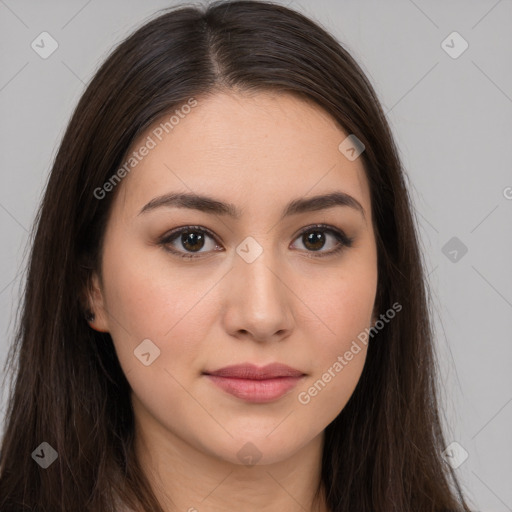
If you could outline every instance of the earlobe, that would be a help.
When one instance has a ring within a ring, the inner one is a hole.
[[[379,317],[378,313],[380,309],[380,306],[377,300],[376,302],[375,300],[371,316],[371,326],[374,326],[377,321],[378,321]]]
[[[108,321],[108,317],[103,294],[99,277],[95,272],[91,277],[89,289],[87,293],[87,302],[89,306],[86,312],[86,320],[91,328],[99,332],[109,332]]]
[[[373,309],[371,317],[371,322],[370,326],[374,326],[378,318],[376,314],[376,310],[374,309]]]

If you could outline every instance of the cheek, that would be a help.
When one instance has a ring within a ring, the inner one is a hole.
[[[316,371],[298,391],[296,396],[298,407],[303,408],[305,416],[312,419],[311,429],[316,430],[323,429],[336,418],[346,405],[356,387],[362,373],[366,357],[367,349],[365,344],[357,342],[349,343],[342,348],[331,352],[322,359],[322,363],[317,366]]]
[[[310,335],[314,341],[314,357],[312,361],[312,371],[308,379],[297,393],[297,402],[303,407],[309,410],[308,415],[315,418],[315,423],[326,425],[332,421],[346,405],[360,378],[366,359],[368,338],[367,334],[370,327],[377,286],[377,273],[376,266],[370,265],[361,266],[355,264],[339,272],[335,279],[331,279],[318,289],[318,294],[308,293],[307,298],[308,304],[322,322],[316,321],[317,332],[310,331]]]
[[[122,246],[118,246],[120,250],[105,253],[103,264],[104,273],[105,295],[109,321],[109,328],[121,364],[126,374],[135,369],[139,372],[145,367],[136,356],[139,345],[145,340],[150,340],[157,348],[145,342],[158,356],[151,365],[152,368],[167,368],[173,372],[181,367],[191,370],[190,361],[198,349],[198,344],[205,336],[204,331],[208,328],[209,302],[207,294],[211,284],[209,279],[195,278],[192,285],[190,280],[191,274],[183,272],[167,261],[165,257],[153,258],[149,261],[144,253],[131,249],[129,258],[119,258]]]
[[[311,430],[324,428],[336,418],[348,402],[360,379],[366,359],[367,343],[363,335],[370,325],[373,302],[373,295],[366,289],[338,288],[340,296],[331,296],[331,300],[324,303],[322,319],[329,329],[323,338],[316,335],[310,375],[298,391],[295,398],[299,408],[303,408],[305,416],[313,420],[310,425]]]
[[[105,275],[109,276],[106,284],[110,331],[120,364],[134,394],[147,410],[169,428],[178,423],[191,424],[196,416],[205,413],[190,394],[195,392],[193,384],[203,368],[198,360],[210,323],[210,318],[216,318],[213,310],[215,307],[207,293],[212,284],[208,279],[196,279],[192,286],[190,276],[169,264],[162,263],[156,258],[150,263],[132,252],[130,260],[125,259],[122,265],[115,265],[115,257],[104,261]],[[174,416],[178,411],[182,419],[177,422]]]
[[[351,340],[356,338],[361,332],[370,327],[377,289],[377,273],[375,260],[354,257],[344,265],[342,265],[328,276],[318,276],[322,279],[313,279],[308,293],[303,293],[305,302],[315,314],[323,340],[317,339],[318,348],[325,348],[322,352],[331,354],[336,351],[347,350],[350,345]]]

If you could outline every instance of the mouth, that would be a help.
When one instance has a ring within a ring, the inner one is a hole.
[[[218,370],[202,372],[211,382],[224,391],[244,401],[255,403],[268,403],[279,399],[291,391],[307,374],[283,364],[275,363],[262,367],[258,367],[249,363],[225,367]]]

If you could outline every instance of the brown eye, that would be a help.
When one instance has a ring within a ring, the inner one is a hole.
[[[314,254],[310,256],[314,257],[320,257],[332,255],[338,253],[346,247],[352,247],[353,240],[337,229],[321,225],[317,226],[311,226],[302,231],[302,232],[296,240],[300,239],[307,252],[318,252],[318,255]],[[326,245],[332,248],[324,251],[322,250]]]
[[[318,231],[310,232],[302,235],[304,245],[307,248],[314,251],[320,250],[325,244],[326,236],[324,232]]]
[[[203,233],[185,231],[181,233],[181,238],[180,242],[185,249],[195,252],[199,250],[203,247],[205,242],[205,238]]]
[[[184,258],[193,258],[200,257],[202,253],[207,253],[218,248],[215,237],[203,228],[191,226],[177,229],[166,235],[161,239],[160,243],[170,252]],[[207,246],[210,240],[210,247]],[[202,249],[206,246],[206,251]]]
[[[214,235],[210,231],[198,226],[185,226],[174,230],[163,237],[159,243],[169,252],[182,258],[189,259],[202,257],[203,253],[206,256],[212,252],[222,250],[218,244]],[[352,246],[353,239],[348,237],[341,231],[333,227],[321,225],[307,227],[295,240],[301,240],[306,254],[311,257],[322,257],[337,254],[345,248]],[[326,245],[329,250],[322,250]]]

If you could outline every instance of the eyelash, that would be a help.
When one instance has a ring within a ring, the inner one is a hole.
[[[326,252],[306,251],[308,253],[307,257],[314,258],[319,258],[332,256],[341,252],[346,248],[352,247],[354,238],[349,237],[342,231],[329,225],[321,224],[316,224],[305,228],[297,235],[296,239],[309,232],[316,232],[318,231],[332,234],[339,243],[336,248]],[[209,236],[218,244],[216,237],[211,231],[203,227],[197,226],[185,226],[176,229],[166,234],[159,240],[158,244],[164,246],[165,250],[183,259],[192,259],[201,258],[203,253],[184,253],[169,247],[169,244],[175,240],[184,232],[202,233]]]

